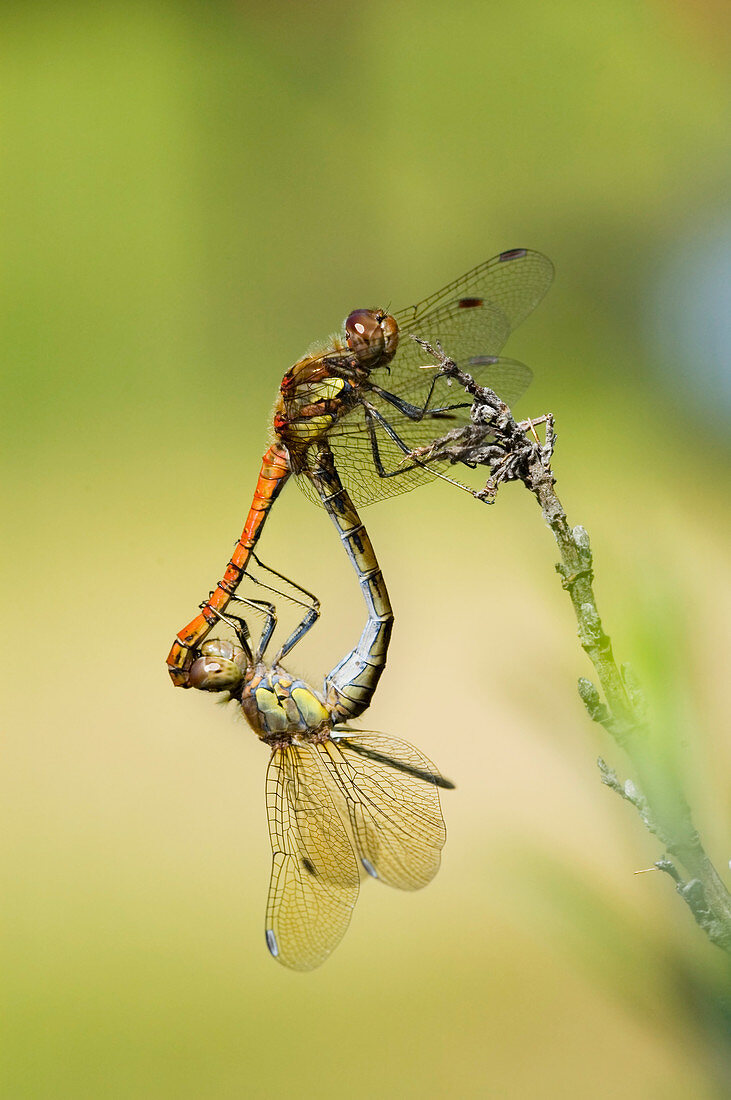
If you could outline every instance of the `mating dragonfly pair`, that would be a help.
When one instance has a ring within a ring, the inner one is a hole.
[[[437,789],[453,787],[415,747],[392,738],[346,726],[369,706],[386,661],[394,616],[385,583],[357,506],[408,490],[440,474],[438,467],[411,458],[411,452],[469,421],[471,402],[456,395],[413,336],[434,345],[438,340],[461,367],[511,405],[525,392],[533,375],[526,365],[498,356],[512,330],[536,307],[551,283],[554,268],[546,256],[519,248],[494,257],[416,305],[391,314],[379,309],[356,309],[345,319],[344,334],[299,360],[283,377],[273,422],[274,441],[265,452],[248,518],[223,576],[195,618],[177,634],[167,661],[175,685],[231,693],[254,731],[272,749],[265,789],[273,859],[266,919],[266,942],[272,955],[292,969],[309,970],[323,962],[344,935],[358,894],[361,870],[399,889],[417,889],[427,884],[438,870],[445,834]],[[258,561],[254,552],[267,516],[287,480],[291,477],[330,514],[358,577],[369,615],[359,642],[326,677],[322,694],[285,671],[281,662],[318,618],[319,602],[296,584],[305,615],[270,662],[265,659],[276,621],[276,606],[266,600],[241,600],[236,591],[252,560],[282,582],[284,578]],[[226,612],[232,599],[266,615],[258,644],[251,646],[246,619]],[[233,630],[236,640],[207,640],[212,629],[223,621]]]

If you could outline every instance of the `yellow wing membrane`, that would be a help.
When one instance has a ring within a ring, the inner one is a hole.
[[[430,760],[410,744],[381,734],[353,731],[317,746],[323,767],[337,784],[346,802],[358,855],[365,871],[389,885],[404,890],[417,890],[428,884],[437,872],[446,835],[437,786],[452,786],[443,780]]]
[[[293,969],[305,971],[316,968],[329,956],[346,931],[359,892],[359,870],[348,835],[331,796],[326,779],[318,763],[316,747],[308,745],[291,745],[274,751],[268,768],[266,788],[268,817],[273,858],[266,917],[266,939],[269,950],[281,963]]]

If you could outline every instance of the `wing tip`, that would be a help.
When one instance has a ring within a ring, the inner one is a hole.
[[[361,862],[363,866],[366,871],[372,878],[377,879],[379,878],[378,872],[376,870],[373,864],[365,857],[361,855]]]
[[[499,254],[497,258],[499,262],[508,262],[526,256],[528,251],[526,248],[515,248],[513,249],[507,250]]]
[[[279,958],[279,947],[275,933],[272,928],[266,928],[265,933],[267,947],[271,955],[275,958]]]

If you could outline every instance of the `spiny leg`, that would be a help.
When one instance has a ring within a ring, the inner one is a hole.
[[[378,386],[374,383],[369,383],[369,389],[410,419],[414,421],[422,421],[428,413],[430,417],[443,416],[447,413],[471,407],[471,402],[462,401],[440,407],[428,408],[435,386],[440,377],[437,373],[432,380],[430,388],[422,406],[413,405],[397,395]]]
[[[267,565],[252,553],[259,567],[279,578],[304,595],[308,597],[309,603],[297,598],[275,586],[267,584],[256,577],[247,568],[243,574],[256,586],[280,596],[292,603],[306,609],[304,617],[279,650],[272,664],[277,665],[319,618],[320,604],[318,599],[306,589]],[[268,600],[236,595],[233,602],[249,607],[265,616],[265,623],[252,659],[256,661],[263,659],[278,621],[276,605]],[[243,617],[230,610],[226,615],[214,608],[217,619],[226,623],[233,629],[240,641],[244,637],[248,638],[249,632],[248,625]]]
[[[305,609],[305,615],[280,648],[274,659],[273,664],[278,664],[304,636],[308,632],[318,619],[320,614],[320,601],[314,594],[286,576],[262,562],[253,552],[252,556],[258,565],[272,575],[283,581],[307,598],[306,601],[298,599],[290,594],[272,585],[267,584],[257,579],[247,569],[247,574],[254,584],[286,599],[293,604]]]
[[[380,423],[386,433],[406,455],[411,455],[412,451],[398,435],[393,428],[377,409],[367,403],[364,403],[366,422],[368,429],[374,465],[379,476],[383,478],[389,478],[398,476],[418,468],[426,470],[431,475],[439,478],[473,495],[472,489],[414,457],[409,464],[403,464],[391,471],[386,470],[382,461],[375,429],[374,420]]]
[[[265,624],[255,651],[252,651],[250,643],[250,630],[246,619],[241,615],[233,611],[222,612],[214,609],[216,618],[231,628],[245,652],[249,662],[254,663],[260,660],[276,626],[276,607],[268,601],[252,599],[237,596],[234,602],[243,604],[265,615]]]

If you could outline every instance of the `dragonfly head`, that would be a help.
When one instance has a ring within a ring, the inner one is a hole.
[[[397,349],[399,336],[398,324],[394,318],[383,310],[359,309],[350,313],[345,322],[345,334],[348,347],[361,365],[370,368],[388,363],[393,357]]]
[[[188,686],[207,691],[233,691],[240,686],[244,678],[247,665],[246,655],[242,647],[232,642],[218,639],[212,639],[203,643],[200,648],[200,655],[193,663],[188,673]]]

